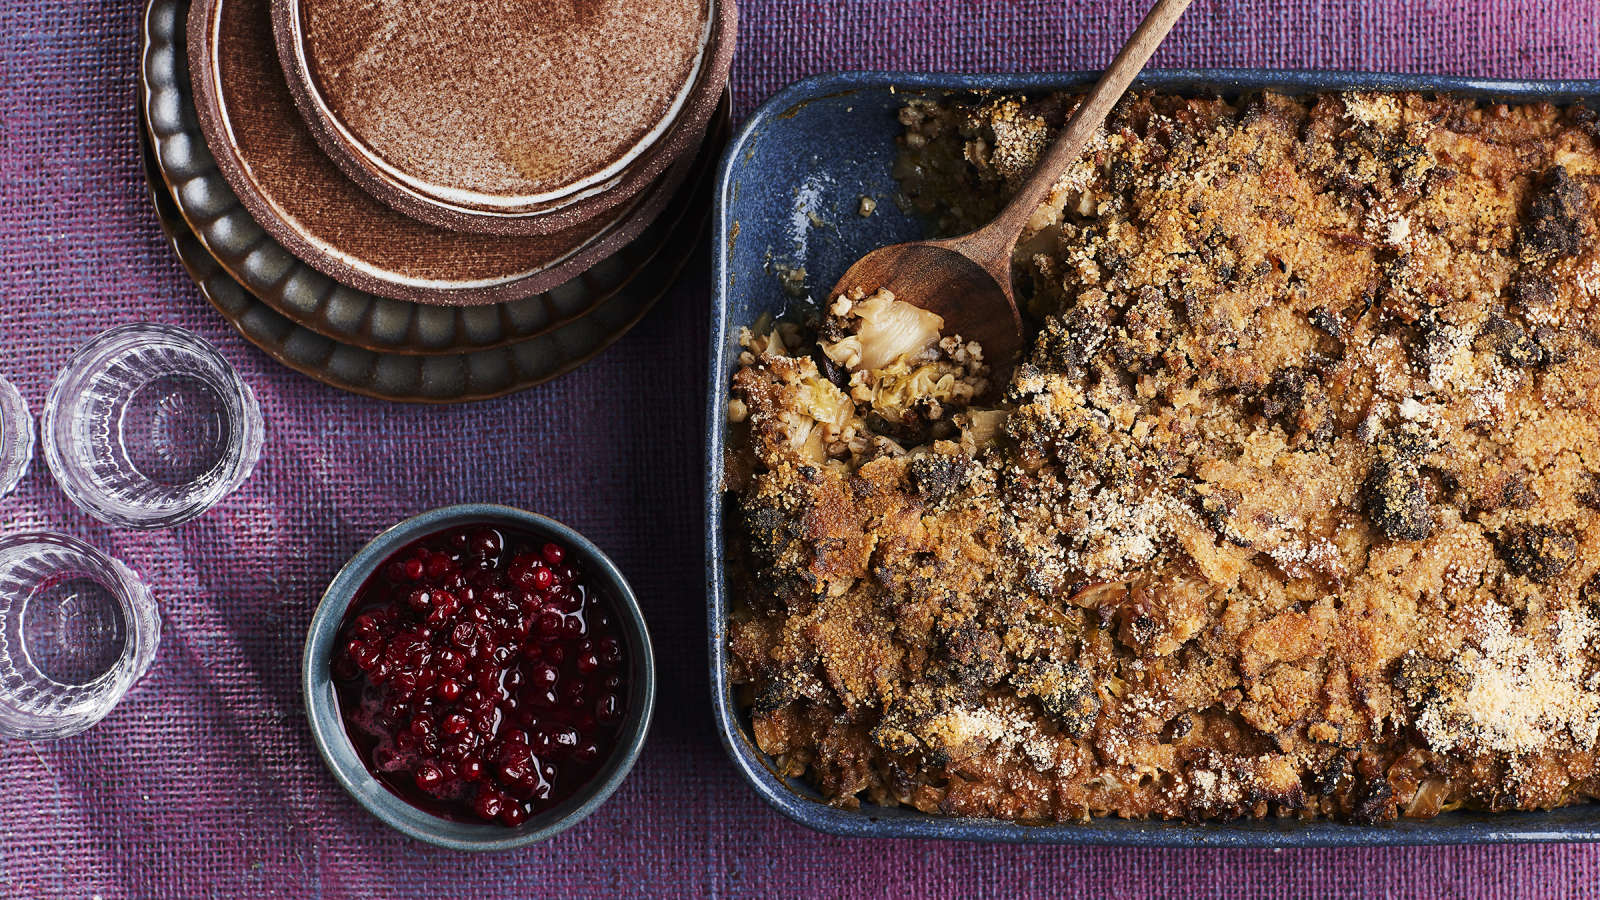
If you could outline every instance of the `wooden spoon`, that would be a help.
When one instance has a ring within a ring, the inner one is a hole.
[[[829,295],[829,299],[857,288],[870,292],[887,288],[897,299],[936,313],[944,319],[944,334],[957,334],[982,346],[993,371],[993,383],[1002,384],[1024,348],[1023,328],[1013,292],[1011,265],[1014,248],[1031,217],[1084,147],[1192,0],[1159,0],[1070,119],[1018,192],[991,223],[969,234],[949,239],[898,244],[875,250],[853,264]]]

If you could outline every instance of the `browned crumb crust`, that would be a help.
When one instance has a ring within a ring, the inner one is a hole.
[[[733,381],[738,438],[729,462],[736,550],[747,562],[729,635],[733,678],[746,689],[757,742],[790,774],[810,777],[833,803],[908,804],[930,812],[1048,822],[1107,815],[1188,819],[1283,816],[1378,822],[1455,808],[1548,808],[1600,795],[1600,359],[1600,151],[1591,114],[1544,105],[1496,106],[1419,95],[1255,96],[1235,104],[1145,94],[1124,101],[1085,161],[1064,178],[1017,257],[1017,278],[1041,327],[1030,362],[1016,370],[997,414],[945,403],[908,433],[801,443],[795,412],[817,380],[846,384],[804,332],[752,345]],[[901,175],[909,198],[952,230],[983,221],[1030,166],[1071,101],[1056,97],[909,105]],[[885,415],[861,394],[847,417],[869,432]]]

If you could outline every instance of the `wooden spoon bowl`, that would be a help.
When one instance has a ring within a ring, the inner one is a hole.
[[[936,313],[944,319],[944,333],[979,343],[992,370],[992,384],[1004,384],[1025,347],[1025,337],[1013,290],[1011,268],[1014,249],[1033,214],[1078,156],[1192,0],[1159,0],[1063,128],[1020,189],[989,225],[957,238],[892,245],[872,252],[852,265],[828,295],[830,299],[853,290],[889,290],[897,299]]]
[[[855,263],[841,280],[833,296],[855,287],[887,290],[897,298],[939,314],[944,320],[944,334],[957,334],[984,347],[985,358],[998,361],[1014,360],[1023,350],[1023,327],[1011,291],[1009,256],[1003,260],[1005,270],[997,273],[964,252],[955,240],[910,243],[890,246],[871,253]]]

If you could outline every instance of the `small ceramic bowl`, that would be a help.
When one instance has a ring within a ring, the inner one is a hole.
[[[435,509],[404,521],[374,538],[341,569],[326,591],[311,621],[303,658],[304,697],[315,743],[334,777],[364,808],[388,825],[418,840],[450,849],[468,851],[493,851],[519,848],[550,838],[584,819],[606,801],[625,778],[639,756],[652,716],[655,693],[655,669],[649,634],[632,590],[613,562],[592,543],[562,523],[519,509],[491,504],[468,504]],[[586,785],[558,806],[533,816],[517,828],[447,820],[416,808],[392,792],[369,773],[347,735],[339,711],[331,675],[331,663],[341,623],[358,589],[388,557],[413,541],[456,526],[480,523],[518,528],[565,545],[582,560],[586,574],[612,599],[619,629],[625,635],[629,650],[627,717],[621,726],[610,758]]]

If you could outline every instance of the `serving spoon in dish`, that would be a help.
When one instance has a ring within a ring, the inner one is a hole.
[[[1011,268],[1014,249],[1032,215],[1081,152],[1192,0],[1158,0],[1064,127],[1021,187],[993,221],[976,231],[953,238],[897,244],[875,250],[853,264],[828,295],[830,299],[854,290],[888,290],[899,300],[938,314],[945,322],[944,332],[978,342],[991,365],[995,383],[1002,383],[1024,348],[1024,333],[1013,290]]]

